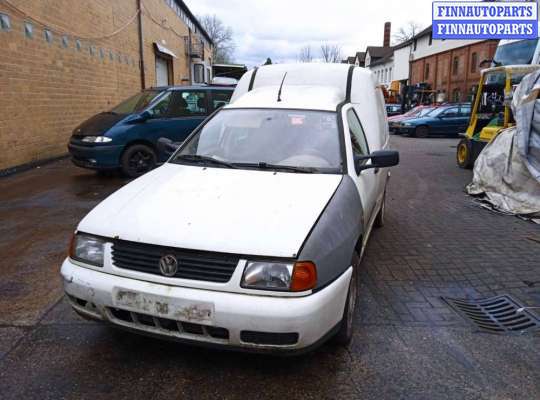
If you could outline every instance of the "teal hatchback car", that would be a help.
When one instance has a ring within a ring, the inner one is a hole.
[[[471,107],[469,103],[457,103],[453,104],[443,105],[436,108],[421,117],[403,120],[393,125],[393,128],[396,133],[409,135],[414,137],[441,136],[453,136],[457,137],[466,130],[471,112]]]
[[[97,114],[84,122],[75,129],[71,137],[68,147],[72,162],[77,166],[99,171],[120,170],[129,177],[137,177],[147,172],[166,159],[167,155],[158,150],[158,140],[163,137],[175,142],[182,142],[210,114],[230,101],[234,88],[218,86],[179,86],[175,87],[161,87],[145,90],[123,102],[111,110]]]

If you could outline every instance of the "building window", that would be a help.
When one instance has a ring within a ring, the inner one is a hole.
[[[458,58],[457,56],[453,58],[452,71],[452,75],[457,75],[459,67],[459,56]]]
[[[94,56],[96,51],[94,46],[89,46],[89,52],[91,56]]]
[[[453,102],[460,102],[461,96],[459,88],[455,88],[452,93],[452,98]]]
[[[193,79],[194,83],[204,83],[204,65],[202,64],[194,64],[193,69],[194,67],[194,74]]]
[[[29,22],[25,22],[24,24],[24,28],[25,36],[30,39],[33,38],[33,25]]]
[[[417,39],[414,39],[413,44],[413,51],[416,51],[417,49]]]
[[[76,42],[76,49],[79,51],[81,51],[82,47],[81,41],[77,39]]]
[[[1,29],[5,31],[9,31],[11,29],[11,25],[10,18],[8,15],[0,13],[0,25]]]
[[[472,73],[476,72],[478,64],[478,56],[476,52],[474,53],[472,53],[471,60],[471,69],[470,69]]]
[[[430,68],[430,64],[428,63],[426,63],[425,67],[424,80],[428,80],[429,78]]]
[[[67,36],[63,36],[62,39],[62,46],[65,48],[67,48],[69,43],[68,41],[68,37]]]
[[[44,35],[47,42],[50,43],[53,41],[53,35],[51,31],[47,29],[44,30]]]

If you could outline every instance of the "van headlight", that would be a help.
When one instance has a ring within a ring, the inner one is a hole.
[[[104,253],[104,246],[106,242],[104,239],[84,233],[79,233],[74,235],[70,248],[70,256],[72,259],[100,267],[103,267]]]
[[[93,143],[104,143],[111,142],[112,140],[112,138],[104,136],[86,136],[82,138],[82,142]]]
[[[316,268],[314,263],[310,262],[277,262],[255,261],[248,261],[243,274],[241,286],[245,288],[255,289],[285,291],[303,291],[311,289],[315,287],[317,279]]]

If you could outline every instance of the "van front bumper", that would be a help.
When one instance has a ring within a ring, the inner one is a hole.
[[[281,297],[235,293],[163,285],[110,274],[83,267],[66,258],[61,269],[65,291],[72,306],[82,316],[103,321],[144,334],[178,340],[194,344],[221,347],[260,352],[301,352],[309,350],[325,341],[339,326],[342,317],[352,271],[351,267],[331,284],[316,292],[302,297]]]
[[[87,145],[81,145],[72,143],[68,143],[68,149],[72,162],[79,167],[99,170],[100,169],[114,169],[120,167],[120,157],[124,148],[124,145]]]

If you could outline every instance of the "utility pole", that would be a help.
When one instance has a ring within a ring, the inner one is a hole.
[[[138,26],[139,42],[140,64],[141,82],[141,86],[143,90],[146,88],[145,77],[144,48],[143,33],[142,7],[142,0],[137,0],[138,14]]]

